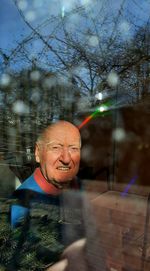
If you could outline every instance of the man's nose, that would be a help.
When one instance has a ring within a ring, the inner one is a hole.
[[[60,159],[63,163],[68,164],[70,163],[71,156],[69,150],[67,148],[63,148],[60,158]]]

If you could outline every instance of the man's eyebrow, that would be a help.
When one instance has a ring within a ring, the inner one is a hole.
[[[69,147],[80,147],[80,144],[76,143],[72,144],[70,144]]]
[[[58,141],[52,140],[54,141],[50,141],[45,144],[47,145],[52,144],[55,143],[53,144],[63,145]]]
[[[64,145],[58,141],[52,140],[54,141],[47,142],[46,145],[55,144],[62,146]],[[72,143],[74,144],[69,144],[68,147],[79,147],[80,148],[81,147],[80,144],[76,143]]]

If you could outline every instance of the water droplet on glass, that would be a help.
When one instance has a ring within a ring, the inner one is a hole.
[[[108,76],[107,81],[110,87],[116,87],[118,85],[119,81],[119,77],[115,71],[111,71]]]
[[[14,113],[19,114],[17,115],[22,115],[30,113],[29,112],[29,108],[28,107],[23,101],[19,100],[17,101],[13,104],[13,108],[12,108]]]
[[[32,71],[30,75],[30,78],[34,81],[38,81],[40,78],[40,73],[37,69],[36,71]]]
[[[25,15],[26,20],[31,22],[35,20],[36,19],[36,15],[34,11],[28,11]]]
[[[0,79],[0,85],[5,87],[9,85],[11,80],[10,75],[6,74],[2,74],[1,78]]]
[[[126,135],[125,131],[121,128],[117,128],[113,131],[112,136],[112,137],[115,141],[120,142],[125,140]]]
[[[18,3],[18,8],[23,11],[27,8],[28,5],[27,1],[24,0],[20,0]]]

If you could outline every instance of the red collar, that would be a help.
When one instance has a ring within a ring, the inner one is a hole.
[[[34,178],[36,182],[39,186],[45,193],[53,195],[57,195],[57,194],[61,193],[62,190],[59,189],[54,186],[53,184],[49,183],[48,182],[44,177],[41,172],[40,168],[36,168],[34,172]]]

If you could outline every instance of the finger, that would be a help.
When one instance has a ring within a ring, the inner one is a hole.
[[[47,269],[45,270],[48,271],[65,271],[67,267],[68,263],[68,260],[66,259],[64,259],[60,261]]]

